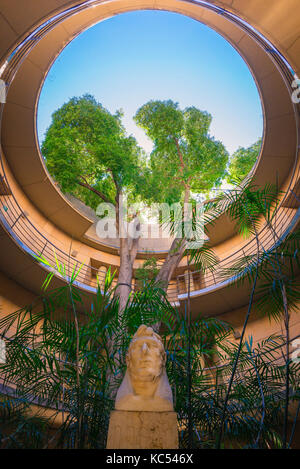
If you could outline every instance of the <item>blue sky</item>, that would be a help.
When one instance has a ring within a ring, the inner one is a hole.
[[[223,142],[229,152],[233,153],[239,146],[249,146],[261,137],[263,129],[262,109],[256,85],[247,66],[234,48],[215,32],[206,26],[194,20],[178,14],[158,11],[138,11],[119,15],[97,24],[83,33],[66,47],[54,64],[46,80],[41,94],[38,111],[38,131],[40,142],[51,121],[51,114],[71,97],[90,93],[111,112],[121,108],[124,112],[123,122],[129,134],[133,134],[146,151],[151,151],[151,143],[145,136],[143,131],[135,126],[132,118],[138,108],[151,99],[171,99],[179,103],[181,108],[193,105],[212,114],[211,135]]]

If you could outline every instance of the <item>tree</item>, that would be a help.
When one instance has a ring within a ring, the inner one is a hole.
[[[95,209],[101,201],[114,206],[116,213],[116,234],[123,228],[123,220],[120,216],[120,205],[125,194],[131,200],[136,198],[140,169],[143,165],[143,153],[132,136],[127,136],[121,122],[121,113],[112,114],[108,111],[90,95],[85,95],[79,98],[72,98],[53,114],[51,123],[42,146],[42,152],[50,173],[60,185],[62,191],[70,193],[78,197],[88,205]],[[120,240],[120,267],[116,294],[119,298],[120,311],[124,309],[129,295],[132,278],[133,264],[137,254],[138,238],[132,239],[125,234]]]
[[[233,180],[242,180],[248,175],[256,161],[259,155],[262,143],[262,139],[260,139],[248,148],[239,147],[237,151],[231,157],[227,175],[227,181],[230,182]]]
[[[191,193],[207,192],[214,186],[220,184],[225,172],[229,156],[223,144],[209,135],[209,129],[213,117],[208,113],[201,111],[195,107],[188,107],[183,110],[180,109],[178,104],[170,100],[165,101],[150,101],[141,107],[135,115],[135,121],[153,141],[154,147],[150,157],[150,169],[148,177],[150,184],[144,188],[144,197],[149,197],[152,201],[172,203],[181,201],[184,207],[183,222],[188,221],[187,205],[191,198]],[[166,288],[185,251],[186,243],[184,237],[175,236],[169,253],[157,277],[158,281]]]
[[[121,122],[121,113],[111,114],[89,94],[79,98],[73,98],[53,114],[52,122],[42,146],[42,152],[46,160],[49,171],[59,183],[63,192],[68,192],[78,197],[95,210],[100,201],[110,204],[115,208],[117,233],[124,233],[124,221],[120,214],[120,205],[125,194],[129,202],[139,201],[172,203],[184,202],[184,222],[188,220],[187,204],[191,198],[191,192],[205,192],[222,181],[228,159],[228,154],[223,145],[209,136],[209,129],[212,119],[211,115],[192,107],[181,110],[176,102],[169,101],[151,101],[140,108],[134,118],[154,142],[154,149],[148,161],[132,136],[127,137]],[[137,214],[133,214],[134,236],[127,232],[120,235],[120,265],[116,295],[119,299],[120,311],[124,310],[131,289],[133,265],[138,250],[140,222]],[[166,291],[170,279],[182,257],[186,247],[185,238],[177,234],[163,266],[157,276],[157,280]]]

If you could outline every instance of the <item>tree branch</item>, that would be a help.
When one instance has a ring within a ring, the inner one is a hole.
[[[184,178],[184,173],[185,165],[183,157],[178,140],[175,136],[174,139],[174,141],[176,146],[178,157],[179,155],[180,165],[179,169],[182,176],[182,181],[186,189],[189,188],[190,178],[186,182]]]
[[[114,174],[113,170],[109,168],[106,169],[110,172],[110,173],[116,188],[117,197],[116,195],[117,198],[118,196],[118,195],[121,191],[120,187],[118,183]]]
[[[79,185],[82,187],[86,188],[100,197],[104,202],[108,203],[112,203],[112,201],[102,192],[96,189],[86,182],[82,176],[79,176],[83,179],[81,180],[83,181],[77,180],[78,185]],[[113,205],[115,205],[114,203]]]

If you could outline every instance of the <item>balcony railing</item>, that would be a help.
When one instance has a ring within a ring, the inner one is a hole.
[[[0,191],[0,221],[7,232],[23,250],[32,256],[37,254],[42,255],[53,265],[55,264],[55,255],[60,263],[68,267],[79,265],[79,260],[47,238],[47,234],[40,231],[29,218],[27,213],[23,210],[14,194],[6,175],[1,154],[0,174],[1,178]],[[44,37],[53,27],[76,12],[80,11],[87,7],[86,2],[61,13],[49,20],[28,35],[15,49],[9,56],[1,78],[10,86],[18,67],[37,41]],[[236,257],[254,254],[256,250],[256,242],[252,239],[226,257],[221,260],[217,270],[208,272],[204,275],[199,272],[191,272],[191,291],[198,291],[215,288],[223,282],[221,272],[232,265]],[[276,229],[279,237],[283,237],[293,226],[297,217],[299,217],[299,201],[296,188],[299,181],[299,169],[296,175],[296,164],[286,195],[277,211],[276,222]],[[270,42],[243,21],[223,9],[222,14],[230,16],[230,20],[235,22],[265,48],[273,57],[289,84],[292,92],[293,72],[284,57],[274,48],[270,48]],[[84,264],[77,279],[82,288],[92,291],[97,287],[97,277],[100,283],[104,281],[104,273],[88,264]],[[171,302],[178,303],[178,296],[187,292],[186,276],[181,275],[170,282],[168,293]],[[274,242],[272,234],[265,225],[259,233],[260,241],[266,248],[270,248]],[[208,8],[213,9],[219,13],[221,9],[210,4],[205,6],[205,2],[198,2]],[[1,104],[0,116],[2,119],[3,109],[5,104]],[[288,208],[285,205],[285,201],[289,198]]]

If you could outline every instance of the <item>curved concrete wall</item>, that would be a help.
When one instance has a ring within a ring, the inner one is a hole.
[[[97,22],[121,11],[143,8],[153,8],[153,1],[144,1],[131,2],[117,1],[109,2],[73,15],[55,27],[42,39],[34,45],[19,68],[10,87],[3,115],[2,134],[2,144],[5,155],[17,180],[30,200],[56,225],[74,237],[81,238],[91,222],[76,211],[61,194],[51,180],[45,168],[40,154],[36,137],[36,116],[37,98],[47,71],[63,47],[82,30]],[[257,184],[263,184],[267,179],[275,181],[278,174],[280,185],[284,182],[295,161],[295,154],[297,143],[297,123],[288,85],[272,59],[255,40],[233,23],[216,13],[200,7],[191,2],[173,1],[155,1],[155,9],[167,9],[188,15],[212,27],[232,43],[247,62],[257,83],[263,103],[265,118],[265,137],[261,158],[255,172]],[[234,234],[233,225],[222,219],[222,230],[215,229],[210,235],[213,244],[217,244]]]
[[[295,172],[298,155],[298,111],[291,101],[291,77],[280,62],[276,54],[266,50],[266,44],[260,42],[247,26],[230,17],[229,12],[237,13],[243,19],[248,20],[268,37],[284,53],[290,58],[293,66],[297,70],[297,56],[293,53],[300,27],[286,15],[287,6],[294,9],[295,15],[300,14],[300,9],[294,1],[276,0],[276,8],[273,1],[259,2],[255,0],[219,2],[199,2],[175,0],[113,0],[97,4],[94,8],[87,8],[87,2],[80,3],[55,0],[45,2],[27,1],[25,10],[19,11],[14,1],[0,1],[0,28],[3,38],[1,55],[5,61],[18,42],[20,48],[10,60],[10,66],[13,70],[9,76],[11,82],[6,104],[3,111],[1,141],[5,158],[11,171],[9,178],[20,206],[28,212],[38,230],[60,248],[68,252],[71,242],[79,254],[78,259],[88,264],[90,259],[103,257],[104,253],[92,249],[84,235],[92,222],[74,208],[59,191],[44,167],[37,143],[35,126],[37,99],[47,71],[64,46],[84,29],[97,22],[118,13],[139,9],[154,9],[169,10],[190,16],[212,27],[226,38],[238,51],[249,65],[257,84],[261,96],[265,118],[265,134],[261,157],[255,169],[255,178],[258,184],[278,178],[280,186],[287,188],[296,181],[299,174]],[[223,217],[217,227],[210,231],[210,237],[220,258],[225,258],[241,249],[245,243],[235,235],[233,225]],[[293,218],[296,209],[281,207],[282,231]],[[276,29],[284,18],[292,23],[293,33],[285,27],[280,31]],[[22,44],[27,35],[43,24],[43,29],[35,33],[35,38]],[[236,307],[245,299],[246,291],[236,304],[231,300],[226,309]],[[111,254],[107,262],[117,266],[119,260]],[[214,11],[207,8],[217,6],[227,7],[225,12]],[[16,275],[16,268],[10,267],[10,275]],[[185,260],[183,260],[179,274],[184,270]],[[59,14],[55,22],[50,22],[51,18]],[[205,288],[205,279],[200,282]],[[36,269],[37,265],[32,265],[32,271]],[[72,11],[64,10],[74,6]]]

